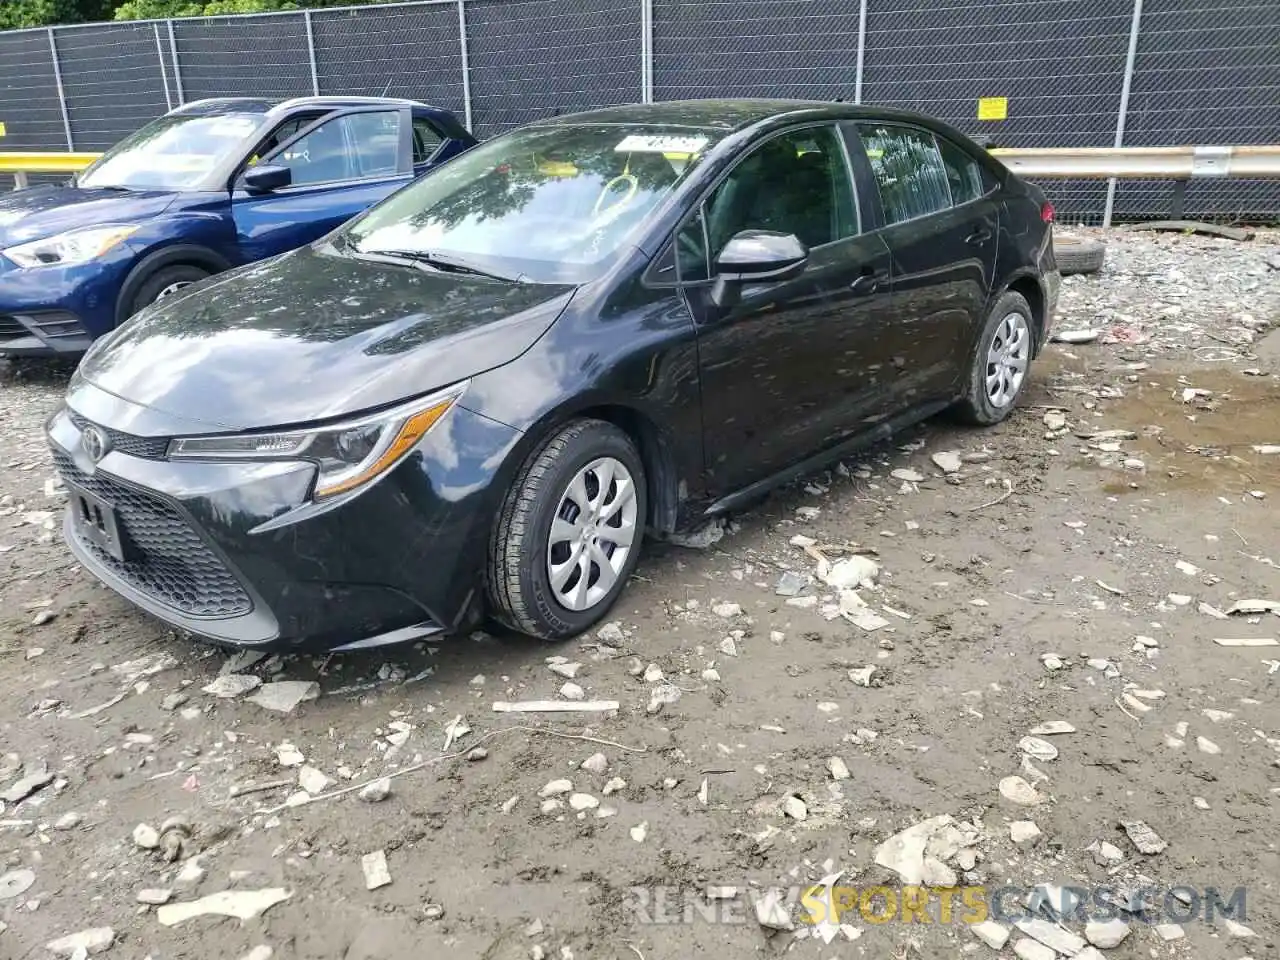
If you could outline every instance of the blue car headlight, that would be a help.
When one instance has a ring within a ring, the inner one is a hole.
[[[3,255],[23,268],[32,268],[75,265],[91,261],[104,255],[139,229],[139,225],[126,225],[116,224],[74,229],[51,237],[14,246],[0,251]]]

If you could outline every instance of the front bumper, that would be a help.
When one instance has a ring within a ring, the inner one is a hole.
[[[63,533],[75,557],[106,585],[146,611],[181,630],[218,644],[271,649],[333,649],[398,641],[463,628],[478,619],[494,489],[494,467],[517,440],[517,432],[455,405],[412,454],[376,483],[334,506],[318,507],[307,502],[315,468],[302,462],[209,462],[164,460],[165,437],[133,435],[103,423],[105,413],[120,413],[118,397],[95,404],[96,389],[83,386],[72,394],[80,409],[56,413],[47,427],[55,465],[64,482],[111,506],[125,553],[121,561],[81,531],[69,507]],[[108,452],[95,464],[81,446],[81,435],[91,421],[108,436]]]
[[[120,288],[135,255],[123,243],[112,256],[100,261],[63,268],[20,269],[0,256],[0,355],[43,356],[78,356],[86,351],[94,339],[114,329]]]

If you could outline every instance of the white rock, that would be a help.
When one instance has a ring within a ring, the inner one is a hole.
[[[608,765],[607,757],[601,752],[597,752],[586,759],[580,764],[580,768],[596,775],[602,775],[606,772]]]
[[[109,927],[99,927],[85,930],[65,936],[49,942],[45,945],[47,950],[61,957],[72,957],[78,953],[93,955],[105,952],[110,949],[115,939],[115,931]]]
[[[136,895],[137,902],[142,904],[158,906],[167,903],[172,897],[172,890],[165,888],[149,888],[139,890]]]
[[[644,841],[647,835],[648,827],[647,820],[630,828],[629,833],[634,842],[641,843]]]
[[[606,624],[599,629],[596,634],[597,638],[607,644],[617,646],[625,641],[625,635],[619,622],[615,621]]]
[[[1008,940],[1011,932],[1009,928],[1003,926],[993,921],[987,920],[969,926],[970,931],[989,947],[998,951],[1004,947]]]
[[[801,799],[792,795],[789,795],[784,799],[782,808],[785,815],[798,821],[804,821],[807,817],[807,807]]]
[[[624,778],[614,777],[606,782],[602,790],[603,795],[608,796],[620,791],[628,785]]]
[[[908,468],[899,468],[891,471],[891,475],[894,479],[909,483],[917,483],[925,481],[924,475],[918,471]]]
[[[391,884],[392,880],[384,851],[379,850],[363,856],[361,862],[362,870],[364,874],[366,889],[372,891]]]
[[[1100,841],[1090,847],[1093,853],[1093,858],[1098,865],[1106,867],[1115,865],[1123,861],[1125,857],[1123,851],[1118,847],[1106,841]]]
[[[1002,779],[999,784],[999,791],[1002,797],[1011,802],[1023,806],[1034,806],[1044,802],[1045,797],[1037,791],[1023,778],[1019,776],[1009,776]]]
[[[261,678],[253,675],[243,674],[225,674],[217,677],[210,683],[201,688],[204,692],[219,698],[233,698],[241,696],[258,688],[263,684]]]
[[[1087,945],[1084,939],[1047,921],[1038,919],[1020,919],[1014,924],[1022,933],[1057,952],[1071,957],[1077,954]]]
[[[1104,949],[1109,949],[1119,945],[1130,934],[1130,928],[1125,922],[1117,918],[1106,921],[1092,921],[1086,924],[1084,931],[1085,937],[1094,946]]]
[[[841,781],[849,779],[851,775],[849,770],[844,760],[836,755],[827,759],[827,768],[833,780]]]
[[[549,782],[537,792],[540,798],[552,797],[572,792],[573,787],[571,781],[566,779],[556,779]]]
[[[1195,807],[1201,810],[1210,810],[1210,803],[1204,798],[1199,796],[1193,796],[1192,800]]]
[[[361,800],[370,803],[382,802],[390,795],[392,788],[391,780],[385,777],[370,782],[358,791],[358,795]]]
[[[1057,342],[1072,344],[1086,344],[1097,340],[1101,334],[1101,329],[1089,328],[1070,330],[1057,330],[1052,335],[1052,339]]]
[[[289,767],[299,766],[305,762],[305,756],[293,745],[286,741],[273,748],[276,755],[278,764],[282,766]]]
[[[1017,941],[1013,948],[1015,956],[1022,960],[1056,960],[1057,954],[1054,950],[1030,939],[1023,938]]]
[[[304,764],[299,770],[298,781],[303,790],[314,796],[321,793],[334,782],[333,780],[317,768]]]
[[[573,682],[566,682],[560,687],[559,694],[563,699],[573,701],[581,701],[585,699],[585,690],[579,685]]]
[[[928,887],[941,888],[955,888],[958,884],[958,878],[955,872],[939,860],[933,857],[925,857],[923,862],[924,868],[924,882]]]
[[[142,849],[153,850],[158,848],[160,844],[160,833],[153,827],[144,823],[139,823],[132,832],[132,838],[135,845]]]
[[[876,562],[868,557],[860,555],[854,555],[838,561],[825,570],[819,570],[819,577],[828,585],[837,589],[851,589],[865,583],[871,583],[879,576],[880,568]]]
[[[1167,843],[1148,825],[1142,821],[1120,821],[1120,825],[1129,839],[1140,852],[1146,855],[1152,855],[1160,853],[1167,847]]]
[[[565,805],[563,801],[557,798],[549,798],[542,801],[540,805],[540,810],[542,814],[549,815],[564,808]]]
[[[1221,753],[1221,748],[1213,742],[1202,736],[1196,736],[1196,743],[1199,750],[1204,753],[1210,755],[1216,755]]]
[[[741,615],[742,609],[739,604],[731,602],[723,602],[712,605],[712,612],[723,618],[732,618]]]
[[[1059,751],[1052,743],[1036,737],[1028,736],[1021,739],[1018,745],[1020,750],[1034,759],[1044,762],[1052,761],[1058,757]]]
[[[83,819],[81,815],[77,812],[72,811],[62,815],[54,824],[54,829],[62,831],[70,830],[80,825]]]
[[[260,945],[255,947],[242,957],[241,960],[271,960],[274,953],[273,949],[268,945]]]
[[[1170,942],[1185,938],[1185,932],[1180,925],[1172,923],[1155,924],[1154,930],[1163,942]]]
[[[662,681],[665,677],[663,670],[657,664],[651,663],[644,669],[643,680],[647,683],[656,683]]]
[[[1222,922],[1225,929],[1229,936],[1239,938],[1250,938],[1256,936],[1255,932],[1250,928],[1229,918],[1223,918]]]
[[[723,638],[718,647],[719,651],[727,656],[734,657],[738,657],[738,650],[735,639],[731,636]],[[809,598],[814,600],[816,603],[816,598]]]
[[[925,882],[925,851],[934,836],[955,823],[951,815],[941,815],[918,823],[895,834],[876,847],[874,854],[875,863],[899,874],[904,885],[919,886]]]
[[[932,454],[931,458],[935,465],[946,474],[954,474],[960,471],[963,461],[960,453],[952,451],[943,451]]]
[[[581,668],[581,664],[574,662],[567,662],[563,663],[554,663],[549,665],[549,669],[553,672],[569,680],[575,679]]]
[[[1029,731],[1032,736],[1043,736],[1075,733],[1076,729],[1073,725],[1065,721],[1054,720],[1045,722],[1034,727]]]
[[[313,681],[278,681],[263,684],[247,701],[274,712],[291,713],[300,703],[317,699],[320,693],[319,684]]]
[[[599,799],[592,795],[584,793],[572,793],[569,798],[569,805],[573,810],[578,811],[597,808],[600,804]]]
[[[717,670],[713,668],[706,668],[701,673],[701,679],[706,682],[720,682],[721,677]]]
[[[1213,709],[1203,709],[1203,714],[1214,723],[1220,722],[1234,718],[1235,714],[1232,712]]]
[[[757,897],[754,904],[757,921],[761,926],[767,929],[782,931],[790,931],[795,928],[787,907],[775,892],[766,892]]]
[[[1010,837],[1012,841],[1018,848],[1026,850],[1031,848],[1038,844],[1043,838],[1043,833],[1033,821],[1015,821],[1010,824]]]
[[[863,687],[870,687],[872,682],[872,677],[877,668],[873,664],[864,668],[848,669],[848,677],[856,685]]]

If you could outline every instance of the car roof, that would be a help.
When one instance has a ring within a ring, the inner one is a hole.
[[[796,115],[817,119],[899,119],[936,125],[937,121],[920,114],[883,108],[869,107],[838,101],[736,98],[670,101],[648,104],[634,104],[602,108],[535,121],[534,126],[574,125],[587,123],[618,124],[644,123],[717,129],[729,132],[745,128],[766,120]]]
[[[170,115],[217,115],[231,113],[256,113],[275,116],[301,109],[315,108],[334,109],[350,107],[388,105],[409,106],[429,108],[427,104],[402,98],[346,96],[313,96],[285,99],[273,99],[249,97],[229,97],[209,98],[191,102],[170,111]]]

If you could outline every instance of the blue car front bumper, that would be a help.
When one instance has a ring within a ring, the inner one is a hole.
[[[46,356],[81,355],[96,338],[112,330],[116,325],[119,292],[137,255],[124,244],[106,256],[88,263],[65,267],[44,267],[23,270],[0,255],[0,355]]]

